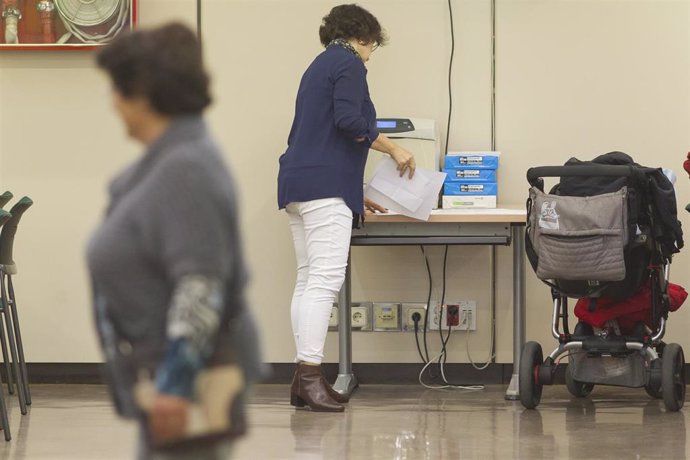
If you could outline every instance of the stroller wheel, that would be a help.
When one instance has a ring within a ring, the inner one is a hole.
[[[681,346],[674,343],[666,344],[662,358],[662,383],[661,387],[663,399],[667,410],[675,412],[681,409],[684,403],[686,386],[684,367],[685,363],[683,350]]]
[[[574,396],[580,398],[588,396],[592,391],[595,384],[578,381],[573,378],[570,365],[566,369],[565,376],[565,380],[568,391]]]
[[[649,384],[644,386],[645,390],[650,397],[656,399],[661,399],[662,397],[662,390],[660,385],[651,385]]]
[[[526,343],[522,351],[519,372],[519,390],[521,402],[524,407],[528,409],[534,409],[540,402],[543,387],[538,380],[538,371],[543,362],[543,356],[541,347],[539,343],[530,341]]]

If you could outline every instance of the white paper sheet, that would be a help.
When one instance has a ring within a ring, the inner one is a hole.
[[[428,220],[431,210],[438,201],[439,192],[446,177],[445,173],[418,168],[411,180],[407,174],[400,178],[396,162],[390,158],[384,158],[380,163],[365,190],[365,197],[394,212],[422,220]]]

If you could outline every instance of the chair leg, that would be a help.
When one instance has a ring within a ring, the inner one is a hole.
[[[14,388],[13,383],[14,379],[12,371],[10,355],[7,346],[7,338],[6,338],[4,322],[2,318],[2,314],[4,309],[0,306],[0,346],[2,350],[2,354],[7,376],[7,382],[8,390],[9,394],[14,394]]]
[[[25,415],[27,412],[25,395],[24,391],[23,376],[19,368],[19,363],[14,334],[14,329],[11,315],[8,308],[9,304],[7,297],[7,292],[5,284],[5,276],[0,276],[0,285],[2,304],[4,308],[2,313],[5,315],[6,325],[6,329],[12,360],[12,366],[17,387],[21,414]]]
[[[8,417],[7,406],[5,399],[4,393],[1,389],[1,384],[0,387],[0,421],[1,427],[4,432],[4,437],[5,441],[11,441],[11,434],[9,421]]]
[[[30,391],[27,366],[24,353],[18,317],[18,312],[15,294],[11,275],[7,275],[7,279],[9,292],[9,300],[15,335],[17,341],[17,345],[20,369],[23,379],[26,404],[31,406],[31,395]]]

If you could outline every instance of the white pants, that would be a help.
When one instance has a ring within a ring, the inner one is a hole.
[[[347,264],[352,226],[352,213],[341,198],[329,198],[306,202],[290,203],[286,208],[293,237],[297,263],[297,279],[291,305],[291,317],[297,352],[296,360],[320,365],[323,358],[323,352],[332,306],[343,283]]]

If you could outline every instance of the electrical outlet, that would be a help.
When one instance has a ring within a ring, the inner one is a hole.
[[[454,304],[447,304],[445,309],[446,321],[446,326],[460,326],[460,305]]]
[[[429,330],[438,330],[439,326],[443,331],[447,331],[450,325],[451,331],[464,330],[476,330],[476,301],[468,301],[465,300],[444,305],[441,313],[441,306],[436,304],[430,312],[429,317]]]
[[[476,330],[476,301],[464,301],[460,303],[460,320],[459,329],[472,331]]]
[[[367,331],[371,331],[371,303],[358,303],[352,304],[351,311],[351,326],[352,330]]]
[[[373,315],[374,331],[401,331],[400,316],[400,304],[392,303],[373,303]]]
[[[334,304],[331,310],[331,314],[329,320],[329,330],[338,330],[338,328],[339,310],[337,304]]]
[[[424,318],[426,311],[426,304],[422,303],[402,303],[402,330],[408,332],[414,332],[415,328],[415,322],[413,317],[416,312],[419,315],[417,325],[419,333],[424,331]]]
[[[446,321],[445,314],[446,316],[446,310],[444,305],[443,312],[444,317],[441,319],[441,306],[438,304],[433,304],[429,311],[428,326],[429,330],[439,330],[440,327],[444,328],[444,330],[447,330]]]

